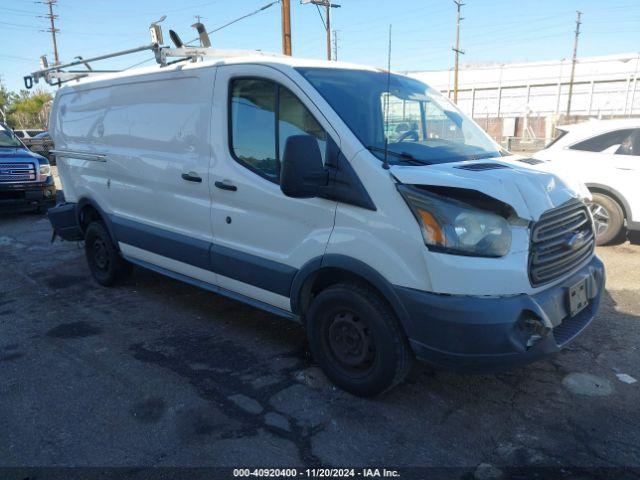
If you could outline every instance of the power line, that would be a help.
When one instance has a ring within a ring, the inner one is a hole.
[[[315,4],[319,17],[320,18],[324,29],[326,30],[327,26],[319,6],[318,4]]]
[[[209,35],[216,32],[221,30],[242,20],[248,18],[257,14],[271,7],[276,4],[280,3],[280,0],[275,0],[253,11],[235,19],[230,21],[223,25],[207,32]],[[199,39],[199,37],[184,43],[187,45],[192,43]]]
[[[15,12],[16,13],[33,15],[37,14],[37,12],[24,10],[18,9],[9,8],[5,7],[0,7],[0,10],[11,12]]]

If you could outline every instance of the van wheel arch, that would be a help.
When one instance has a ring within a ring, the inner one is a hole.
[[[83,206],[79,206],[78,211],[78,223],[80,227],[82,232],[85,233],[87,228],[92,222],[96,221],[100,221],[104,223],[104,221],[99,211],[89,203],[85,203]]]
[[[119,245],[116,238],[109,218],[99,206],[93,201],[87,198],[79,199],[77,206],[77,218],[78,224],[83,234],[85,233],[87,228],[92,222],[97,221],[101,222],[107,230],[117,250],[119,251]]]
[[[313,299],[322,291],[333,285],[341,283],[352,283],[366,287],[374,291],[390,306],[408,335],[411,329],[409,316],[395,292],[391,283],[375,270],[361,261],[342,255],[329,254],[309,262],[303,266],[294,279],[292,286],[291,302],[292,311],[300,316],[302,323],[306,326],[306,314]]]
[[[324,267],[309,275],[301,288],[299,296],[299,305],[300,311],[303,315],[307,312],[310,305],[314,298],[321,292],[331,286],[341,283],[351,283],[368,287],[376,291],[375,286],[361,276],[354,273],[348,270],[335,267]]]

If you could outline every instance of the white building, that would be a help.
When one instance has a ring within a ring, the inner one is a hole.
[[[553,128],[560,117],[566,114],[571,70],[571,58],[557,61],[479,65],[463,65],[459,72],[458,106],[472,116],[496,138],[518,136],[551,137]],[[640,115],[640,94],[637,83],[640,64],[640,52],[596,57],[579,58],[576,67],[570,115],[576,120],[591,116],[604,118]],[[411,75],[453,97],[453,70],[406,72]]]

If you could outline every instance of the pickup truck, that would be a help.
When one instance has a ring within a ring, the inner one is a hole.
[[[45,210],[49,207],[54,205],[56,200],[56,188],[51,173],[51,168],[48,160],[42,156],[30,151],[8,127],[0,123],[0,211],[31,210]]]

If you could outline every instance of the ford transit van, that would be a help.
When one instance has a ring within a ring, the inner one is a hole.
[[[182,62],[73,80],[57,91],[49,122],[66,201],[48,213],[56,234],[67,240],[83,240],[90,272],[101,285],[112,286],[135,264],[302,323],[313,355],[331,381],[347,391],[364,396],[378,394],[402,381],[415,358],[440,366],[470,371],[488,371],[524,364],[558,351],[577,336],[595,317],[606,280],[602,262],[594,255],[593,219],[585,203],[589,192],[514,159],[443,95],[416,79],[354,64],[257,55],[211,60]]]

